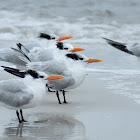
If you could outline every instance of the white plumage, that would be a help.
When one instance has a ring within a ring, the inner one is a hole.
[[[19,122],[25,121],[24,120],[22,113],[22,109],[25,109],[34,107],[41,103],[46,93],[46,81],[49,80],[49,81],[58,79],[65,78],[64,76],[52,75],[49,76],[43,72],[38,72],[31,70],[30,70],[23,72],[18,71],[20,70],[10,68],[8,67],[3,67],[6,69],[3,69],[13,74],[18,76],[22,76],[23,78],[12,79],[0,81],[0,90],[1,88],[0,97],[0,103],[6,107],[10,108],[11,109],[17,110],[17,115],[19,119]],[[18,111],[20,109],[21,114],[21,118],[20,120]]]
[[[52,74],[63,75],[67,77],[66,79],[62,79],[58,81],[52,81],[48,82],[48,87],[49,87],[58,91],[59,90],[62,90],[64,95],[64,90],[72,89],[78,87],[84,80],[86,76],[86,67],[88,63],[97,62],[102,61],[98,59],[90,59],[85,56],[85,55],[78,53],[69,53],[64,56],[59,57],[59,59],[55,59],[50,61],[44,62],[29,62],[27,65],[27,67],[28,69],[39,70],[43,71],[48,74]],[[59,97],[58,97],[58,93],[57,91],[57,95],[59,102],[60,103],[61,103]],[[64,103],[66,103],[66,101],[64,98]]]
[[[44,61],[44,57],[45,58],[49,60],[53,57],[51,57],[51,52],[48,50],[45,55],[45,51],[49,48],[50,49],[52,49],[52,51],[57,50],[56,48],[60,49],[61,50],[65,50],[69,51],[74,49],[72,45],[71,44],[59,42],[60,41],[62,40],[72,38],[71,36],[66,36],[61,38],[63,39],[60,39],[61,37],[60,38],[54,35],[45,34],[41,32],[38,40],[37,42],[39,43],[28,44],[24,47],[22,44],[18,43],[17,46],[13,47],[12,49],[10,48],[1,48],[0,51],[0,61],[4,61],[12,63],[16,65],[16,66],[20,68],[24,68],[25,66],[25,62],[20,59],[19,58],[23,56],[23,54],[19,52],[19,50],[24,52],[27,56],[32,58],[34,60],[38,59],[38,61]],[[55,41],[58,40],[60,40],[59,41]],[[41,54],[42,52],[42,56]]]

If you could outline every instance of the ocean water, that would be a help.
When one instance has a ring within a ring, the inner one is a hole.
[[[61,1],[55,0],[51,1],[47,0],[15,0],[9,1],[11,0],[7,0],[3,1],[0,1],[0,24],[1,22],[0,31],[0,39],[3,40],[35,40],[39,32],[54,33],[57,35],[72,35],[75,37],[70,41],[80,43],[78,42],[85,43],[97,43],[104,42],[100,37],[106,37],[123,41],[139,41],[140,29],[139,25],[140,19],[139,8],[140,4],[139,0],[117,0],[119,1],[111,0],[80,0],[82,1],[74,0],[69,1],[67,0],[59,0]]]

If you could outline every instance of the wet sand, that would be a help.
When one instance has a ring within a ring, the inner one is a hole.
[[[106,140],[110,139],[117,140],[130,140],[134,139],[137,140],[140,138],[140,134],[139,132],[140,128],[139,119],[140,121],[139,105],[130,98],[129,97],[117,94],[114,94],[113,90],[106,89],[106,83],[98,79],[99,76],[106,75],[102,73],[89,73],[85,81],[79,88],[66,93],[68,104],[63,104],[59,105],[56,98],[55,93],[47,93],[46,98],[42,103],[42,105],[35,108],[24,110],[24,118],[29,121],[19,125],[17,119],[15,111],[0,107],[0,115],[1,113],[0,122],[0,135],[1,139],[8,140],[36,140],[40,139],[55,140],[55,139],[60,140]],[[0,70],[1,74],[6,76],[3,76],[9,78],[9,74],[8,74]],[[63,99],[61,95],[61,100]]]

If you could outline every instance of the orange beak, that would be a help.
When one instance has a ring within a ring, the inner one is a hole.
[[[73,50],[69,50],[72,52],[83,51],[86,49],[80,48],[74,48]]]
[[[51,75],[46,79],[45,80],[51,81],[52,80],[56,80],[66,78],[65,76],[57,75]]]
[[[100,62],[104,60],[97,59],[93,59],[91,58],[88,60],[84,62],[92,63],[95,62]]]
[[[73,38],[73,36],[62,36],[57,40],[55,41],[60,41],[68,39]]]

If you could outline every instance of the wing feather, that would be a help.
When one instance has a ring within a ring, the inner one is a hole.
[[[30,102],[30,101],[33,97],[33,94],[30,92],[29,91],[27,92],[26,88],[27,88],[21,79],[10,79],[12,80],[1,81],[0,84],[0,102],[4,103],[5,104],[10,106],[15,107],[17,108],[22,106],[25,105]]]

